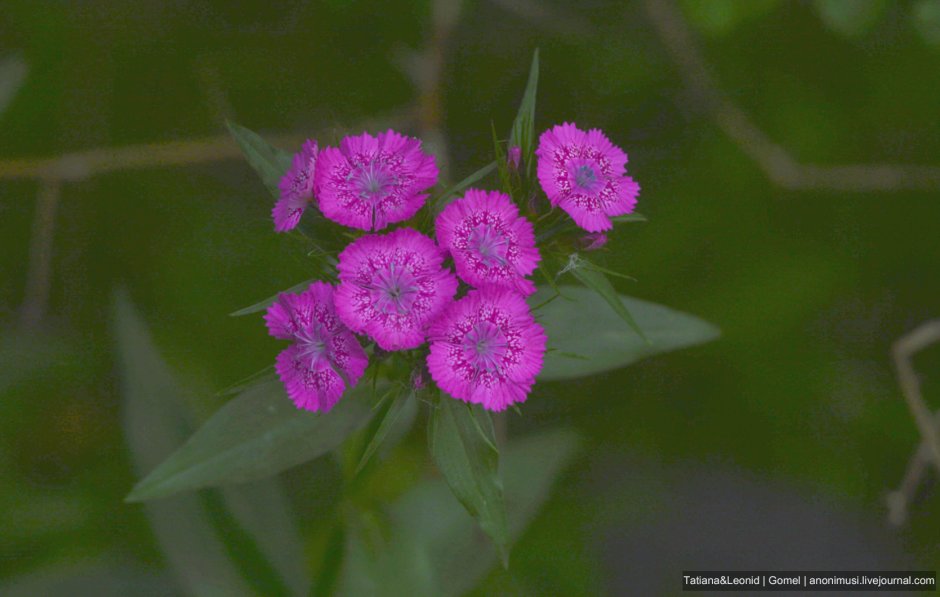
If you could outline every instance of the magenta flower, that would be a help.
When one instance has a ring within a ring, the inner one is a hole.
[[[427,360],[430,375],[440,388],[452,396],[466,402],[482,404],[484,408],[494,411],[504,410],[511,404],[524,402],[542,367],[546,343],[546,337],[542,328],[534,319],[521,295],[510,290],[494,287],[470,291],[467,296],[451,304],[429,330],[430,351]]]
[[[270,335],[280,339],[293,340],[293,344],[278,355],[275,368],[289,395],[299,409],[327,412],[334,406],[346,389],[355,386],[367,367],[367,356],[352,333],[339,319],[334,308],[334,289],[330,284],[317,281],[300,294],[281,294],[276,302],[268,308],[265,319]]]
[[[538,178],[552,205],[558,205],[572,217],[577,225],[590,232],[600,232],[612,228],[610,217],[630,213],[635,207],[640,187],[633,179],[625,175],[627,156],[620,148],[612,144],[600,130],[594,128],[584,133],[573,124],[565,123],[544,132],[541,136],[536,154],[538,158]]]
[[[521,148],[518,146],[513,146],[509,148],[507,155],[507,162],[510,167],[515,170],[519,169],[521,162]]]
[[[606,234],[601,232],[592,232],[584,235],[580,238],[580,246],[586,251],[593,251],[598,250],[606,245],[608,241],[608,238]]]
[[[352,242],[339,256],[338,268],[340,283],[336,293],[337,313],[344,323],[358,333],[364,333],[374,339],[381,348],[389,351],[415,348],[424,342],[428,326],[452,300],[457,288],[457,278],[448,270],[442,268],[443,253],[431,239],[410,228],[402,228],[385,235],[367,235]]]
[[[458,276],[472,286],[477,287],[489,284],[511,287],[526,295],[533,293],[536,289],[534,283],[525,278],[534,271],[540,258],[539,252],[535,245],[535,238],[532,224],[519,214],[519,210],[507,194],[499,192],[468,189],[463,197],[453,202],[438,216],[435,226],[438,243],[453,256]]]
[[[279,182],[280,197],[272,211],[276,232],[282,232],[289,231],[297,226],[307,206],[314,201],[314,179],[318,153],[318,143],[314,140],[307,140],[303,145],[300,152],[295,155],[291,166]]]
[[[434,157],[421,151],[421,141],[390,130],[375,137],[365,133],[358,136],[346,136],[338,148],[327,147],[321,151],[316,172],[316,183],[321,212],[328,218],[343,225],[365,230],[382,230],[390,224],[406,220],[415,214],[423,205],[428,194],[423,192],[437,183],[438,171]]]

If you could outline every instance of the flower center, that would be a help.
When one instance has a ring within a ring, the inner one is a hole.
[[[298,335],[298,344],[300,351],[300,356],[308,358],[314,363],[323,358],[329,358],[326,339],[327,333],[320,325],[315,325],[310,329],[302,331]]]
[[[392,185],[393,181],[392,177],[388,172],[375,158],[359,166],[357,178],[360,197],[376,202],[380,200],[387,192],[388,187]]]
[[[585,164],[578,167],[575,174],[575,183],[582,189],[588,190],[593,186],[597,179],[594,170],[589,166]]]
[[[385,314],[405,314],[409,312],[418,294],[417,281],[412,273],[392,261],[386,270],[376,271],[373,286],[373,300],[376,309]]]
[[[463,349],[466,359],[480,372],[485,372],[499,374],[501,362],[507,350],[507,344],[505,338],[497,326],[490,322],[484,321],[476,324],[465,334],[463,341]]]
[[[474,248],[481,260],[487,267],[491,267],[495,265],[502,266],[506,265],[507,261],[506,257],[509,249],[509,241],[503,233],[488,225],[480,225],[472,231],[469,245]]]

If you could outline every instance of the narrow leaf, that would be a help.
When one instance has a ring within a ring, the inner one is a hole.
[[[611,276],[632,281],[636,281],[636,279],[631,276],[614,271],[603,267],[593,263],[582,260],[583,265],[588,269],[605,274]]]
[[[228,314],[232,317],[238,317],[266,310],[271,305],[277,301],[279,295],[285,293],[296,293],[307,289],[315,280],[311,279],[299,283],[289,288],[249,306]]]
[[[450,198],[483,179],[491,173],[497,166],[496,162],[494,161],[479,169],[448,189],[440,195],[433,201],[434,209],[438,213],[446,207]]]
[[[434,460],[454,494],[472,516],[476,518],[481,528],[494,540],[505,564],[508,558],[508,530],[501,482],[498,471],[498,453],[495,449],[495,436],[489,414],[478,408],[474,409],[463,403],[443,396],[433,411],[429,430],[430,448]],[[481,410],[478,415],[473,410]]]
[[[269,381],[277,378],[274,365],[269,365],[263,369],[252,374],[236,382],[229,386],[218,391],[216,395],[220,397],[228,397],[237,395],[242,393],[251,387],[263,381]]]
[[[241,542],[230,548],[230,552],[238,550],[240,569],[243,575],[263,580],[264,594],[304,594],[310,585],[305,562],[302,537],[295,521],[293,508],[279,478],[274,477],[253,482],[200,492],[205,495],[221,494],[225,508],[212,508],[211,513],[231,512],[227,526],[216,525],[229,544],[236,535],[241,537]]]
[[[318,573],[316,582],[310,592],[311,597],[329,597],[334,594],[334,589],[342,569],[344,552],[345,536],[345,527],[339,523],[330,535]]]
[[[162,459],[184,440],[189,423],[185,405],[182,400],[183,391],[158,353],[138,312],[124,293],[115,293],[113,323],[123,398],[123,429],[133,463],[138,472],[149,469]],[[197,496],[180,496],[170,500],[146,505],[145,510],[157,540],[174,574],[190,594],[203,594],[213,591],[219,594],[249,594],[252,590],[229,557],[226,546],[216,532]]]
[[[285,394],[280,381],[272,380],[253,386],[223,406],[183,445],[135,487],[126,500],[131,501],[149,500],[203,487],[244,482],[268,477],[324,454],[337,447],[351,433],[362,427],[373,414],[368,398],[370,385],[362,383],[347,393],[329,413],[317,414],[298,409]]]
[[[628,309],[620,299],[616,291],[604,273],[597,268],[591,267],[590,263],[582,258],[578,258],[582,263],[569,268],[573,276],[604,299],[617,315],[631,327],[644,341],[649,342],[644,332],[640,327]],[[577,257],[573,254],[572,258]]]
[[[284,506],[283,500],[270,500],[272,495],[267,494],[265,483],[271,483],[270,487],[276,487],[276,478],[261,482],[201,491],[197,496],[215,531],[224,541],[227,554],[240,573],[259,594],[285,597],[295,592],[287,587],[277,567],[283,562],[276,558],[283,555],[280,549],[282,539],[275,526],[284,522],[282,513],[272,511],[271,507]],[[303,576],[303,567],[297,571]],[[299,550],[291,555],[299,555]],[[295,559],[295,564],[303,561]],[[275,514],[274,520],[270,515]]]
[[[615,216],[611,218],[612,222],[617,223],[627,223],[642,222],[646,222],[649,220],[643,214],[637,213],[628,214],[619,216]]]
[[[497,166],[498,174],[503,192],[513,197],[513,192],[509,170],[509,166],[506,154],[503,150],[502,144],[496,133],[495,123],[491,122],[491,131],[494,150],[494,160]]]
[[[362,540],[350,536],[348,543],[349,549],[342,587],[346,594],[368,593],[379,596],[409,595],[414,596],[456,596],[465,594],[476,586],[497,561],[497,552],[442,480],[430,480],[418,485],[393,504],[390,512],[391,534],[385,548],[373,557],[368,557]],[[505,479],[505,495],[510,539],[516,540],[533,520],[559,475],[570,463],[576,451],[578,438],[570,431],[558,430],[512,440],[501,457],[500,469]]]
[[[606,300],[590,289],[576,286],[561,286],[562,298],[546,303],[555,291],[549,288],[543,288],[529,298],[530,305],[544,304],[536,315],[555,351],[546,352],[539,381],[564,380],[587,376],[626,366],[646,357],[711,341],[720,335],[718,328],[698,318],[652,303],[619,295],[619,300],[630,312],[645,332],[650,342],[646,343],[625,326],[620,316],[609,307]],[[572,359],[565,355],[582,355],[585,359]]]
[[[241,148],[247,160],[259,175],[263,182],[275,199],[279,198],[280,194],[278,186],[279,182],[291,165],[292,155],[269,144],[256,133],[231,121],[227,121],[228,129]]]
[[[528,79],[522,100],[511,130],[509,141],[510,147],[517,146],[521,148],[523,158],[525,162],[527,174],[531,177],[534,152],[534,129],[536,100],[539,71],[539,52],[537,48],[534,52]]]
[[[358,476],[370,461],[375,453],[383,443],[390,432],[394,427],[399,418],[406,409],[410,400],[414,397],[413,392],[406,392],[402,388],[395,391],[389,398],[389,406],[380,414],[381,420],[363,452],[353,476]]]

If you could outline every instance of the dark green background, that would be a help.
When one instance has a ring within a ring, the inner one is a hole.
[[[445,49],[441,91],[453,176],[462,178],[491,159],[490,122],[507,131],[522,93],[532,49],[542,49],[536,131],[566,120],[601,128],[630,154],[629,172],[642,184],[639,209],[651,222],[619,227],[602,260],[639,281],[617,280],[618,290],[695,314],[722,327],[722,340],[591,379],[540,386],[510,427],[511,434],[571,424],[583,435],[585,448],[514,552],[510,570],[494,572],[481,590],[534,595],[677,591],[682,568],[938,568],[940,503],[927,492],[899,531],[887,526],[884,494],[896,486],[919,439],[896,384],[888,350],[897,337],[940,312],[940,192],[787,191],[775,186],[689,95],[641,3],[467,1]],[[144,313],[167,359],[204,398],[192,406],[204,418],[223,402],[215,391],[270,363],[281,344],[267,337],[259,317],[231,319],[226,314],[311,276],[299,242],[271,232],[270,197],[243,160],[203,165],[124,171],[65,185],[56,218],[51,304],[39,334],[18,329],[37,186],[34,180],[0,180],[0,578],[13,578],[86,558],[164,566],[140,506],[121,502],[135,480],[120,428],[120,401],[108,322],[112,287],[123,284]],[[431,14],[428,2],[376,3],[343,0],[235,3],[204,0],[157,2],[3,0],[0,4],[0,56],[20,52],[30,68],[26,83],[0,121],[0,157],[7,159],[222,134],[226,116],[262,133],[329,131],[413,105],[417,94],[398,57],[428,44]],[[798,160],[823,164],[886,162],[940,164],[940,46],[931,46],[920,3],[878,3],[884,10],[855,30],[821,18],[811,2],[713,0],[682,5],[724,90]],[[287,476],[315,568],[325,541],[329,507],[301,468]],[[388,499],[430,465],[417,432],[388,464]],[[918,358],[926,398],[940,405],[940,346]],[[549,16],[521,16],[519,7],[533,6]]]

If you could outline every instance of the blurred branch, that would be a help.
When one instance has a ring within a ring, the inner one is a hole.
[[[418,52],[407,49],[399,49],[397,57],[398,66],[411,80],[418,92],[417,105],[417,118],[420,137],[436,156],[436,162],[442,180],[449,181],[449,154],[446,139],[442,129],[444,109],[442,79],[448,42],[458,21],[462,7],[462,0],[434,0],[431,5],[431,20],[432,24],[430,40],[423,51]]]
[[[105,147],[64,154],[51,158],[0,160],[0,180],[29,178],[55,179],[61,181],[78,181],[102,174],[126,170],[190,165],[242,158],[242,151],[228,134],[198,139],[117,147]],[[403,110],[383,117],[360,123],[353,128],[372,128],[384,126],[405,126],[412,121],[412,110]],[[299,147],[308,136],[297,133],[284,133],[267,137],[272,144],[285,147]]]
[[[36,328],[43,318],[47,307],[51,283],[51,268],[55,218],[60,195],[60,181],[55,178],[41,178],[37,197],[29,255],[29,266],[23,303],[20,314],[21,325],[27,329]]]
[[[40,324],[47,310],[52,274],[52,257],[55,215],[63,183],[84,180],[97,175],[126,170],[190,165],[242,158],[242,151],[228,134],[200,139],[128,146],[99,148],[64,154],[51,158],[0,160],[0,180],[17,179],[39,179],[39,186],[30,249],[25,293],[20,313],[20,323],[27,329],[34,328]],[[356,127],[375,128],[383,126],[406,127],[413,121],[413,110],[402,111],[360,123]],[[269,137],[271,144],[287,147],[299,147],[306,138],[306,134],[286,133]]]
[[[886,498],[888,510],[888,521],[895,526],[901,526],[906,522],[908,515],[908,507],[915,499],[917,492],[931,462],[930,449],[926,441],[922,441],[909,461],[904,476],[898,489],[889,493]],[[936,422],[940,426],[940,410],[935,415]]]
[[[750,116],[722,92],[680,11],[672,0],[646,0],[647,12],[660,37],[678,68],[680,74],[698,102],[702,104],[725,134],[733,140],[749,158],[753,160],[775,184],[790,190],[810,190],[819,189],[858,192],[906,190],[932,190],[940,188],[940,166],[878,164],[860,164],[829,166],[801,163],[794,159],[786,149],[775,142],[755,124]]]
[[[932,415],[921,393],[919,380],[912,364],[913,355],[927,347],[940,341],[940,320],[933,320],[925,323],[896,341],[892,349],[894,359],[902,392],[919,430],[922,440],[908,465],[905,476],[899,489],[888,495],[889,519],[893,524],[900,525],[906,520],[907,505],[913,500],[920,483],[930,464],[940,473],[940,411]]]
[[[534,0],[490,0],[493,4],[526,20],[530,21],[535,25],[562,35],[578,36],[591,35],[592,27],[590,23],[575,12],[562,12],[557,10],[545,3]]]
[[[214,121],[223,126],[227,120],[238,121],[237,116],[225,90],[225,86],[218,70],[208,56],[201,55],[196,58],[194,68],[196,77],[204,94],[207,107]]]

